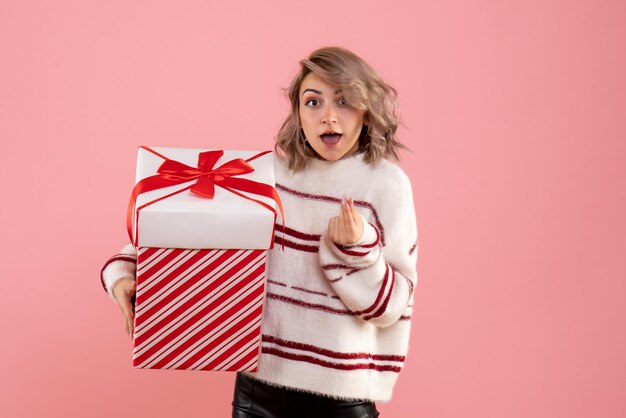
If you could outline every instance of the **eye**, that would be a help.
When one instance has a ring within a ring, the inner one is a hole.
[[[340,104],[344,106],[347,106],[349,104],[347,100],[347,99],[343,98],[345,97],[340,97],[339,101],[339,105]]]
[[[309,99],[305,102],[305,105],[309,106],[309,103],[314,102],[316,103],[312,105],[315,106],[320,103],[319,102],[317,99],[313,98]]]

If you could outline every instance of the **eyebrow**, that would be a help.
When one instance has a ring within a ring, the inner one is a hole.
[[[308,91],[310,91],[320,95],[322,94],[322,92],[318,90],[310,88],[308,88],[304,90],[302,94],[303,95]],[[337,94],[341,92],[341,89],[338,89],[334,91],[334,94]]]

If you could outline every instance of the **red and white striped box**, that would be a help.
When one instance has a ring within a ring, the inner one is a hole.
[[[138,153],[137,182],[129,206],[127,225],[130,239],[138,249],[133,347],[133,364],[134,368],[155,369],[234,371],[257,371],[265,293],[267,250],[273,246],[273,230],[276,219],[275,203],[281,207],[274,189],[272,154],[250,151],[207,151],[196,149],[142,147]],[[200,193],[193,193],[195,187]]]
[[[257,371],[261,331],[261,322],[265,291],[265,273],[267,250],[194,250],[149,248],[143,247],[138,252],[137,288],[136,299],[133,362],[133,366],[139,368],[232,371],[246,370]]]

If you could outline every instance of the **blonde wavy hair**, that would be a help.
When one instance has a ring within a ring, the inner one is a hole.
[[[319,158],[314,150],[306,140],[301,126],[299,112],[300,103],[299,92],[303,80],[310,73],[314,73],[328,83],[342,89],[342,95],[352,107],[365,111],[364,122],[359,140],[359,152],[364,152],[364,161],[370,164],[375,164],[382,158],[399,160],[397,151],[400,147],[410,152],[409,148],[399,142],[395,135],[398,126],[401,122],[396,114],[397,102],[397,91],[389,85],[361,58],[349,50],[339,47],[325,47],[313,51],[308,58],[300,61],[300,68],[287,89],[282,89],[283,93],[290,99],[291,111],[282,124],[277,134],[274,148],[277,155],[281,160],[287,159],[289,169],[296,171],[305,169],[310,158]]]

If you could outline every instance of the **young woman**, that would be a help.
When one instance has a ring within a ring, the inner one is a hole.
[[[389,402],[407,353],[414,291],[417,280],[417,228],[410,180],[396,163],[398,148],[407,148],[394,137],[398,124],[395,112],[396,92],[360,57],[341,47],[320,48],[300,62],[300,69],[287,90],[292,109],[278,133],[275,148],[275,168],[276,186],[284,207],[286,224],[283,232],[281,219],[277,219],[275,241],[285,244],[284,252],[278,244],[268,253],[267,288],[258,371],[237,373],[233,403],[233,417],[378,417],[375,401]],[[107,262],[102,271],[102,284],[123,311],[129,336],[133,331],[133,312],[131,300],[135,290],[136,249],[129,244]]]

